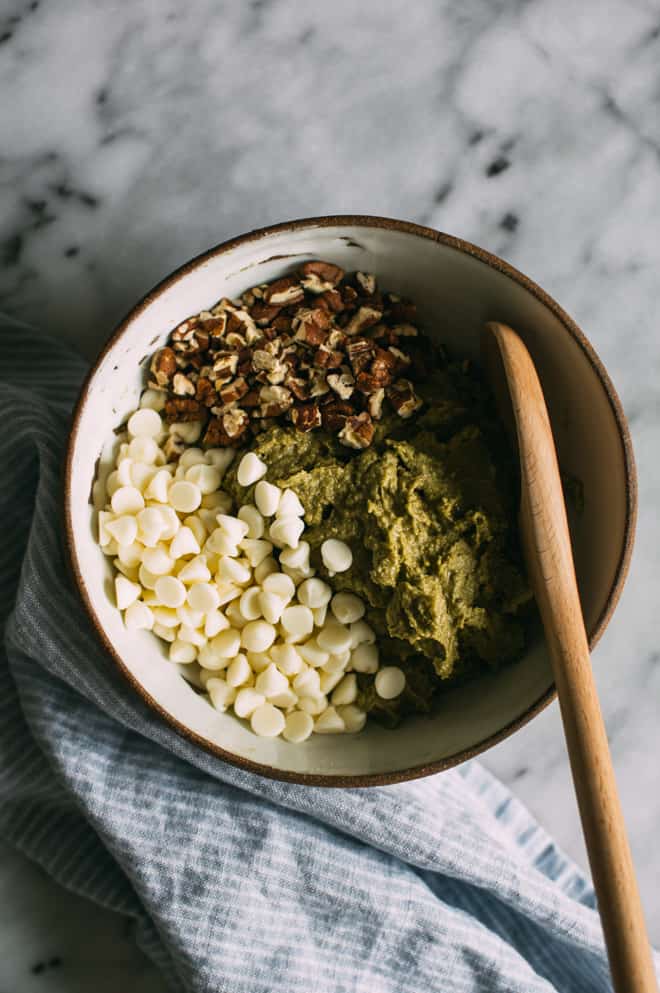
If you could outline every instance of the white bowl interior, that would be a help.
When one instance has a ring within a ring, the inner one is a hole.
[[[255,283],[273,279],[306,258],[327,258],[350,270],[358,269],[377,273],[381,286],[415,299],[425,331],[461,355],[478,356],[479,330],[487,319],[508,322],[523,335],[538,366],[550,408],[562,467],[583,480],[586,509],[572,524],[577,569],[587,628],[593,630],[604,609],[615,577],[624,541],[626,516],[625,460],[613,410],[600,380],[582,348],[547,307],[514,279],[456,248],[406,232],[346,223],[328,227],[314,225],[276,232],[241,243],[196,265],[147,302],[129,321],[120,339],[108,350],[91,381],[75,434],[68,510],[72,527],[74,556],[94,614],[127,670],[168,715],[209,743],[250,761],[295,773],[349,776],[393,772],[446,759],[472,748],[522,716],[550,687],[552,680],[544,643],[535,643],[520,662],[446,694],[436,715],[410,719],[394,732],[370,723],[361,735],[314,736],[301,746],[255,736],[243,721],[215,711],[182,677],[179,668],[168,662],[161,642],[149,633],[126,631],[110,596],[111,567],[97,545],[90,490],[100,452],[113,437],[113,431],[137,405],[148,358],[183,318],[215,303],[222,296],[236,296]]]

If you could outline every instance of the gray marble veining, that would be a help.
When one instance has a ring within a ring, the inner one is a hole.
[[[198,251],[249,228],[300,216],[341,212],[387,214],[426,223],[477,242],[512,261],[548,289],[582,325],[610,370],[630,418],[640,473],[639,539],[629,581],[615,618],[595,653],[594,662],[652,933],[660,944],[659,770],[660,664],[656,619],[660,590],[660,403],[658,399],[660,303],[660,7],[655,0],[466,0],[459,4],[431,0],[312,4],[296,0],[154,2],[4,0],[0,5],[0,307],[26,321],[44,326],[93,356],[117,320],[155,282]],[[132,947],[122,923],[61,891],[13,853],[0,849],[0,987],[23,993],[39,990],[162,989],[162,982]],[[585,862],[557,710],[555,705],[520,733],[489,753],[484,761],[514,788],[575,858]]]

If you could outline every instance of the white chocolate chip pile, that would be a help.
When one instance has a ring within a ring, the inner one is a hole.
[[[231,449],[186,447],[175,462],[167,462],[168,455],[198,440],[201,426],[195,423],[166,425],[161,417],[159,394],[147,389],[121,437],[115,466],[103,484],[95,483],[95,498],[104,508],[98,512],[99,544],[116,566],[115,595],[127,629],[147,629],[169,644],[169,659],[174,663],[199,666],[198,678],[214,707],[248,721],[255,734],[300,743],[315,733],[358,732],[365,725],[366,713],[356,705],[358,693],[357,673],[372,673],[377,694],[388,701],[404,691],[405,674],[396,666],[380,668],[375,633],[364,620],[365,604],[354,593],[334,592],[310,567],[310,547],[304,540],[304,509],[293,490],[282,490],[264,479],[268,467],[251,451],[243,456],[237,470],[238,485],[254,488],[254,503],[245,503],[232,515],[233,501],[221,488],[223,476],[236,453]],[[343,541],[328,539],[319,550],[329,576],[349,570],[353,552]]]

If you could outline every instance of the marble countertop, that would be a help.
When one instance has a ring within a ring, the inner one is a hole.
[[[383,214],[411,219],[463,236],[504,256],[545,286],[583,326],[611,373],[630,419],[640,474],[639,536],[630,577],[617,613],[595,654],[594,664],[652,935],[660,945],[660,775],[655,757],[660,745],[660,652],[656,639],[660,581],[660,405],[658,401],[660,296],[657,290],[660,264],[660,9],[654,0],[487,0],[391,2],[308,4],[300,0],[177,3],[145,1],[47,4],[40,0],[7,0],[0,6],[0,134],[0,309],[45,327],[93,356],[123,312],[166,272],[214,243],[256,226],[307,215],[343,212]],[[0,989],[18,992],[130,989],[140,993],[163,988],[162,980],[134,948],[123,922],[61,891],[15,853],[0,848]],[[516,790],[577,861],[586,864],[556,704],[521,732],[485,755],[485,763]]]

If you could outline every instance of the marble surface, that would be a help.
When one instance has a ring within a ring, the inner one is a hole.
[[[630,418],[640,473],[639,538],[629,581],[615,618],[595,654],[595,668],[652,934],[660,945],[660,777],[656,758],[660,744],[660,658],[656,622],[660,588],[660,404],[658,400],[660,300],[657,290],[660,261],[660,7],[656,0],[464,0],[459,4],[430,0],[316,4],[293,0],[177,3],[151,0],[45,3],[41,0],[1,0],[0,5],[0,309],[44,326],[93,356],[115,323],[140,295],[172,268],[216,242],[256,226],[300,216],[350,211],[405,217],[463,236],[503,255],[544,285],[584,327],[611,372]],[[18,855],[0,848],[0,991],[162,990],[162,980],[134,948],[125,923],[61,891]],[[520,733],[488,753],[484,762],[514,788],[574,857],[585,862],[556,705]]]

